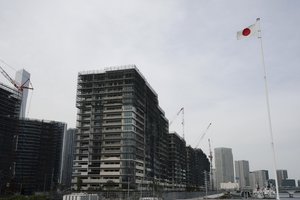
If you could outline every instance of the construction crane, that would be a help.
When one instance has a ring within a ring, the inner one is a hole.
[[[174,121],[180,114],[181,112],[182,114],[182,123],[181,121],[183,134],[183,140],[185,138],[184,131],[184,107],[182,107],[177,113],[174,118],[170,121],[169,126],[170,127]]]
[[[213,174],[213,168],[212,161],[213,157],[212,152],[210,139],[208,139],[209,147],[209,153],[210,167],[210,175],[211,189],[212,190],[214,189]]]
[[[195,148],[199,148],[198,147],[200,143],[203,139],[206,134],[212,123],[209,123],[209,124],[204,132],[200,138],[199,141],[195,147]]]
[[[0,65],[0,70],[3,75],[9,82],[13,84],[15,88],[17,88],[18,91],[22,93],[24,89],[29,89],[34,90],[32,89],[34,88],[30,87],[25,86],[28,81],[31,85],[29,77],[24,83],[20,85],[6,73],[6,72]]]

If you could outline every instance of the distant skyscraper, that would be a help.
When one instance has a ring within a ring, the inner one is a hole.
[[[220,183],[234,182],[234,173],[233,160],[232,149],[230,148],[226,148],[220,147],[222,148],[215,148],[214,150],[215,154],[215,158],[216,176],[216,188],[219,189],[220,187]]]
[[[61,170],[61,174],[60,181],[62,185],[66,188],[70,188],[71,187],[72,171],[73,159],[74,155],[75,143],[75,139],[76,129],[69,129],[64,133],[63,146],[62,155]]]
[[[30,73],[28,72],[24,69],[23,69],[16,72],[15,80],[19,86],[24,85],[22,86],[29,87],[30,79]],[[28,89],[24,89],[22,93],[22,100],[20,114],[20,118],[24,118],[25,116],[26,108],[28,93]]]
[[[242,188],[247,187],[245,186],[250,186],[249,177],[249,162],[245,160],[238,160],[240,161],[235,161],[235,169],[236,179],[239,184],[239,187]]]
[[[259,170],[251,172],[250,173],[250,180],[251,186],[253,189],[256,188],[263,188],[267,186],[269,178],[268,170]]]
[[[277,178],[279,187],[283,186],[282,185],[282,181],[287,179],[288,178],[288,174],[287,170],[276,170]]]

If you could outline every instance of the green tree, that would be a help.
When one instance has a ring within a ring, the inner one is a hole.
[[[77,191],[80,191],[82,187],[82,180],[79,176],[77,179]]]

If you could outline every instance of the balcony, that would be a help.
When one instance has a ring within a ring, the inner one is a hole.
[[[120,172],[108,172],[102,171],[99,173],[103,176],[120,176]]]

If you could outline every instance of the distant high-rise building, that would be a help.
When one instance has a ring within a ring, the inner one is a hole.
[[[29,87],[30,81],[30,73],[28,72],[24,69],[23,69],[16,72],[15,80],[18,85],[21,86]],[[26,108],[28,93],[28,89],[24,89],[22,92],[22,100],[20,112],[20,118],[24,118],[26,115]]]
[[[7,185],[9,185],[14,174],[14,165],[13,158],[15,147],[15,143],[17,138],[18,124],[19,114],[20,108],[21,98],[19,94],[16,90],[9,87],[1,83],[0,84],[0,195],[6,193]]]
[[[280,186],[285,187],[296,187],[296,183],[295,179],[286,179],[282,180],[282,185]]]
[[[20,119],[19,123],[18,138],[15,154],[15,160],[16,164],[15,171],[15,175],[13,181],[13,186],[16,192],[20,192],[24,194],[32,194],[35,192],[43,192],[53,190],[58,185],[60,176],[61,156],[63,135],[66,127],[65,123],[50,121],[25,119]]]
[[[249,162],[245,160],[238,160],[240,161],[235,161],[235,168],[236,180],[239,184],[239,187],[242,188],[247,187],[245,186],[250,186],[249,173]]]
[[[144,188],[148,185],[155,183],[167,182],[168,174],[168,121],[165,117],[164,111],[159,107],[157,94],[152,88],[137,68],[133,65],[105,69],[101,71],[82,72],[78,74],[77,97],[77,131],[76,136],[75,159],[73,165],[72,186],[77,190],[77,182],[82,181],[81,190],[87,190],[90,188],[111,188],[127,190],[129,184],[130,189]]]
[[[214,159],[215,157],[216,178],[216,188],[219,189],[220,189],[220,183],[234,182],[234,175],[233,158],[232,149],[230,148],[226,148],[222,147],[220,148],[215,148],[214,150],[215,154]]]
[[[281,170],[283,169],[279,170],[276,170],[277,178],[279,187],[283,186],[282,185],[282,181],[287,179],[288,178],[288,174],[287,170]]]
[[[66,188],[71,188],[72,170],[74,156],[75,144],[75,137],[76,129],[69,129],[64,133],[63,146],[62,153],[61,170],[61,174],[60,181],[63,187]]]
[[[268,170],[259,170],[251,172],[250,173],[250,184],[253,189],[258,188],[263,188],[267,186],[268,184],[269,177]]]

